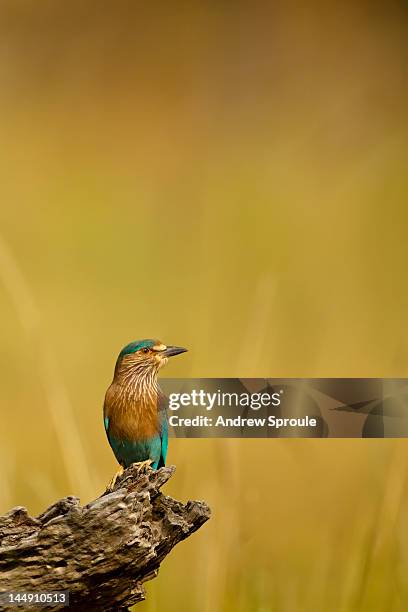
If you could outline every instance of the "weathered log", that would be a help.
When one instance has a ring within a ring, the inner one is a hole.
[[[70,600],[69,610],[122,611],[144,599],[143,582],[156,577],[161,562],[176,544],[189,536],[210,518],[210,509],[204,502],[190,501],[184,504],[159,492],[176,470],[173,466],[154,470],[145,467],[140,471],[135,463],[126,470],[111,492],[107,492],[82,508],[77,497],[67,497],[58,501],[36,518],[30,517],[25,507],[16,507],[0,518],[0,593],[8,591],[43,592],[68,591]],[[46,610],[62,609],[54,605]],[[1,603],[0,610],[10,609]]]

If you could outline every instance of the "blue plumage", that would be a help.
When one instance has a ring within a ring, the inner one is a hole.
[[[161,429],[157,435],[143,439],[131,439],[117,438],[111,435],[109,431],[109,418],[105,417],[105,427],[109,442],[112,449],[119,464],[126,468],[132,464],[150,460],[152,469],[165,466],[168,444],[168,428],[166,415],[163,410],[163,415],[161,419]]]

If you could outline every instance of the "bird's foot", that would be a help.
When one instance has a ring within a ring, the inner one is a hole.
[[[118,478],[123,474],[124,470],[123,466],[120,466],[120,467],[116,473],[114,475],[110,481],[107,487],[106,491],[109,492],[113,491],[115,485]]]
[[[147,467],[150,467],[153,462],[153,461],[149,459],[141,462],[137,462],[135,465],[137,466],[137,472],[140,473],[145,472]]]

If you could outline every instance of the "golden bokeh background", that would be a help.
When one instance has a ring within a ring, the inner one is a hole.
[[[169,3],[3,0],[0,7],[0,286],[1,380],[0,513],[21,504],[36,514],[61,495],[78,494],[85,503],[99,494],[116,468],[102,425],[101,406],[119,348],[135,338],[152,337],[188,347],[190,352],[170,362],[164,376],[204,376],[403,376],[408,376],[407,288],[408,154],[407,6],[402,2]],[[136,608],[142,612],[174,612],[182,607],[193,612],[363,612],[404,611],[408,608],[408,493],[405,482],[408,448],[406,440],[177,440],[170,440],[169,462],[177,465],[177,473],[165,490],[181,499],[206,499],[214,512],[210,522],[168,556],[157,579],[147,585],[147,600]]]

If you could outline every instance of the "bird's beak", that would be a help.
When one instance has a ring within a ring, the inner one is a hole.
[[[165,357],[169,357],[174,356],[187,351],[187,349],[182,347],[172,346],[168,346],[162,353],[161,351],[161,355]]]

